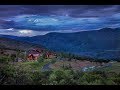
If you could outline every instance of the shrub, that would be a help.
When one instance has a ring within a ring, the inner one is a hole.
[[[38,59],[39,64],[40,63],[43,62],[45,58],[42,56]]]
[[[75,80],[74,79],[74,74],[72,70],[68,70],[60,69],[59,70],[55,70],[50,74],[49,79],[50,84],[55,85],[72,85],[76,84]]]
[[[79,79],[78,82],[79,80],[79,84],[84,84],[82,85],[88,84],[86,85],[95,84],[102,84],[102,78],[99,74],[87,73],[88,72],[84,73],[83,74]]]
[[[0,56],[0,63],[8,63],[10,59],[10,57],[6,56]]]
[[[52,58],[52,59],[51,63],[53,64],[58,60],[56,58]]]

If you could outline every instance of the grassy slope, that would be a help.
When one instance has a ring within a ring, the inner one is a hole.
[[[30,71],[30,72],[33,71],[41,71],[42,67],[46,64],[50,62],[52,60],[46,59],[45,58],[44,62],[38,63],[40,62],[35,61],[31,62],[33,61],[29,62],[17,62],[15,65],[15,67],[22,67],[24,71],[25,70]]]
[[[117,62],[113,63],[111,67],[105,67],[100,69],[100,71],[111,72],[113,72],[120,73],[120,62]]]

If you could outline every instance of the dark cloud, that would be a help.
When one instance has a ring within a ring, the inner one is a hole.
[[[0,18],[10,17],[13,16],[21,14],[22,11],[22,7],[17,5],[0,5]]]
[[[63,31],[64,32],[68,32],[80,30],[89,30],[102,28],[107,27],[119,27],[120,25],[120,5],[0,5],[0,33],[3,34],[8,34],[13,35],[13,33],[19,36],[19,34],[25,35],[27,31],[22,31],[22,34],[21,32],[21,30],[32,30],[31,33],[32,34],[37,35],[41,33],[43,34],[46,33],[53,31],[59,32]],[[11,28],[14,28],[14,30],[11,30]]]
[[[71,16],[76,17],[98,17],[109,16],[114,14],[120,12],[120,10],[119,12],[120,7],[119,7],[116,5],[96,5],[98,6],[94,5],[92,6],[87,6],[83,8],[79,9],[81,8],[76,9],[71,12]]]
[[[92,17],[97,16],[95,17],[99,16],[97,17],[101,16],[110,15],[114,13],[116,13],[116,11],[119,12],[120,6],[118,5],[0,5],[0,13],[1,11],[0,17],[7,17],[23,14],[39,14],[52,15],[50,14],[61,15],[68,14],[69,16],[76,17]]]

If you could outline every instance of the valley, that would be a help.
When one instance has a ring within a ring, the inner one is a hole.
[[[119,60],[120,58],[120,29],[118,28],[102,28],[104,29],[97,30],[87,31],[72,33],[56,33],[58,32],[49,33],[45,35],[36,36],[32,37],[26,37],[8,36],[4,36],[4,35],[1,37],[6,37],[21,41],[23,41],[40,45],[44,46],[50,50],[52,50],[58,52],[63,52],[70,53],[82,56],[86,56],[94,58],[105,59],[110,59]]]
[[[100,59],[87,57],[83,57],[68,53],[56,52],[48,50],[46,50],[48,49],[43,47],[32,43],[24,42],[8,38],[2,37],[0,39],[2,43],[0,43],[1,47],[0,52],[0,84],[3,85],[68,85],[66,84],[73,85],[84,85],[96,84],[101,85],[103,81],[101,81],[106,79],[102,76],[98,76],[101,75],[105,74],[104,73],[108,76],[105,77],[109,79],[105,81],[104,81],[106,85],[116,84],[119,85],[119,81],[117,82],[110,78],[113,77],[114,77],[114,72],[116,76],[117,74],[117,78],[119,78],[119,67],[120,63],[117,61],[113,61],[104,59]],[[29,58],[27,59],[28,56],[26,55],[33,54],[34,57],[34,54],[39,51],[40,54],[37,59],[31,58],[30,60]],[[100,82],[92,82],[93,78],[90,79],[91,82],[87,81],[80,81],[85,77],[86,79],[92,77],[94,77],[91,75],[95,75],[95,80],[100,80]],[[51,53],[49,52],[55,53],[55,57],[48,57],[48,52]],[[109,73],[110,75],[112,72],[112,75],[108,77]],[[75,77],[79,78],[78,80],[76,79],[75,78]],[[29,52],[29,54],[25,54],[28,52]],[[31,54],[29,51],[31,51],[32,50]],[[79,74],[78,75],[78,76],[75,75]],[[35,53],[32,52],[34,51]],[[88,75],[90,76],[85,76]],[[67,79],[67,83],[66,81]]]

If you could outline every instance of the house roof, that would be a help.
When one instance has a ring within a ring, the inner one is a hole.
[[[40,54],[38,51],[34,50],[30,50],[29,49],[28,54]]]

